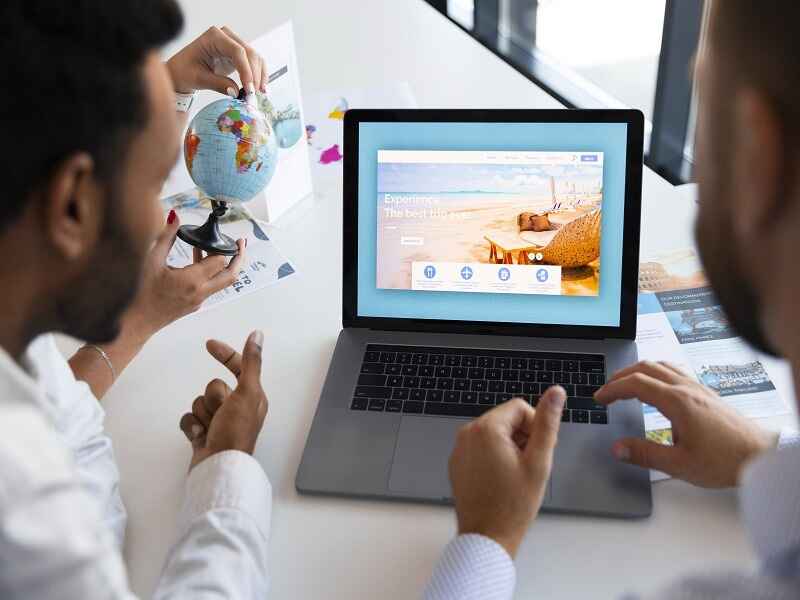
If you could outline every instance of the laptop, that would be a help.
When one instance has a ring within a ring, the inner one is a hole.
[[[349,110],[344,121],[343,276],[343,323],[296,477],[297,490],[306,493],[444,503],[453,501],[447,466],[458,428],[502,403],[519,396],[534,406],[550,384],[563,385],[568,397],[543,510],[621,517],[648,517],[652,507],[649,471],[615,461],[609,449],[617,438],[645,436],[640,402],[618,402],[607,408],[593,402],[593,393],[612,373],[638,360],[635,341],[644,116],[637,110]]]

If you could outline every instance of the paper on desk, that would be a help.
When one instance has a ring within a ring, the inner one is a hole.
[[[764,365],[756,352],[735,334],[706,280],[694,249],[687,247],[640,261],[637,333],[638,352],[640,360],[668,361],[683,369],[695,379],[715,390],[725,402],[745,416],[753,419],[787,414],[791,411],[778,393]],[[671,423],[655,408],[644,404],[645,427],[648,439],[661,443],[672,443]],[[651,471],[651,480],[655,481],[669,477],[663,473]]]
[[[235,239],[247,239],[246,257],[236,281],[230,286],[210,296],[200,307],[201,311],[244,296],[278,283],[296,272],[296,268],[283,255],[265,232],[262,224],[237,208],[232,207],[222,221],[221,225],[224,232]],[[166,212],[174,208],[178,214],[181,223],[194,225],[201,224],[207,219],[211,205],[195,187],[185,192],[161,199]],[[177,238],[167,258],[167,265],[178,268],[184,267],[193,262],[193,247]]]
[[[311,167],[317,190],[341,178],[341,163],[345,149],[343,141],[343,119],[346,111],[355,108],[413,108],[418,106],[408,82],[388,82],[381,85],[365,88],[345,88],[323,91],[307,96],[304,106],[305,110],[307,138],[310,152]]]

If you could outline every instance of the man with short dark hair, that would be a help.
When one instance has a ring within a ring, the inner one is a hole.
[[[757,349],[786,357],[792,363],[796,385],[800,380],[800,287],[796,252],[800,220],[800,41],[795,29],[800,16],[800,5],[791,1],[718,0],[712,3],[706,40],[697,58],[696,75],[699,97],[696,151],[700,209],[696,227],[697,243],[708,276],[734,328]],[[713,573],[709,564],[653,597],[667,599],[800,599],[800,440],[794,435],[775,436],[758,428],[721,402],[715,394],[670,365],[650,362],[634,365],[614,375],[595,397],[606,404],[635,397],[658,408],[672,423],[675,445],[665,446],[639,439],[619,439],[610,450],[620,460],[659,470],[703,487],[739,486],[743,520],[761,563],[758,572]],[[460,534],[446,549],[425,595],[429,599],[504,599],[512,597],[515,573],[512,561],[530,523],[537,515],[548,480],[564,402],[564,390],[554,386],[543,395],[535,409],[516,399],[462,428],[449,464]]]
[[[235,280],[245,248],[229,263],[224,257],[195,255],[195,263],[181,270],[167,267],[166,258],[180,223],[173,211],[164,223],[158,194],[178,155],[180,126],[196,89],[212,89],[236,98],[240,86],[228,76],[235,68],[248,95],[265,89],[267,78],[263,59],[227,28],[212,28],[164,64],[157,55],[160,47],[175,36],[183,23],[175,0],[109,1],[105,0],[5,0],[0,6],[0,51],[6,63],[0,73],[0,133],[4,154],[0,167],[4,191],[0,210],[0,404],[0,598],[131,598],[121,552],[126,520],[111,443],[104,431],[99,399],[150,336]],[[214,378],[180,422],[193,447],[183,509],[155,596],[261,598],[267,588],[266,558],[271,496],[268,478],[252,456],[268,405],[260,382],[262,333],[252,332],[241,355],[220,342],[210,341],[208,351],[238,377],[235,390]],[[63,332],[88,342],[67,364],[48,333]]]

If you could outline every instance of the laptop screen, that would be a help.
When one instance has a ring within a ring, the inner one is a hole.
[[[376,317],[619,327],[623,238],[627,128],[626,123],[485,123],[361,122],[358,133],[358,316]]]

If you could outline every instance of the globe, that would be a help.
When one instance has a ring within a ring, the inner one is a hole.
[[[249,201],[266,187],[274,174],[277,164],[278,146],[275,134],[266,117],[257,107],[241,100],[226,98],[215,101],[199,111],[188,126],[184,141],[184,153],[186,166],[193,181],[204,193],[217,202],[240,203]]]
[[[212,211],[204,225],[182,225],[178,231],[178,237],[185,242],[209,253],[232,256],[238,253],[237,242],[220,230],[219,220],[226,213],[228,203],[243,203],[249,201],[266,187],[274,174],[278,160],[278,145],[275,134],[266,116],[255,104],[236,99],[226,98],[214,102],[201,109],[189,124],[184,141],[185,162],[190,176],[199,189],[211,199]]]

